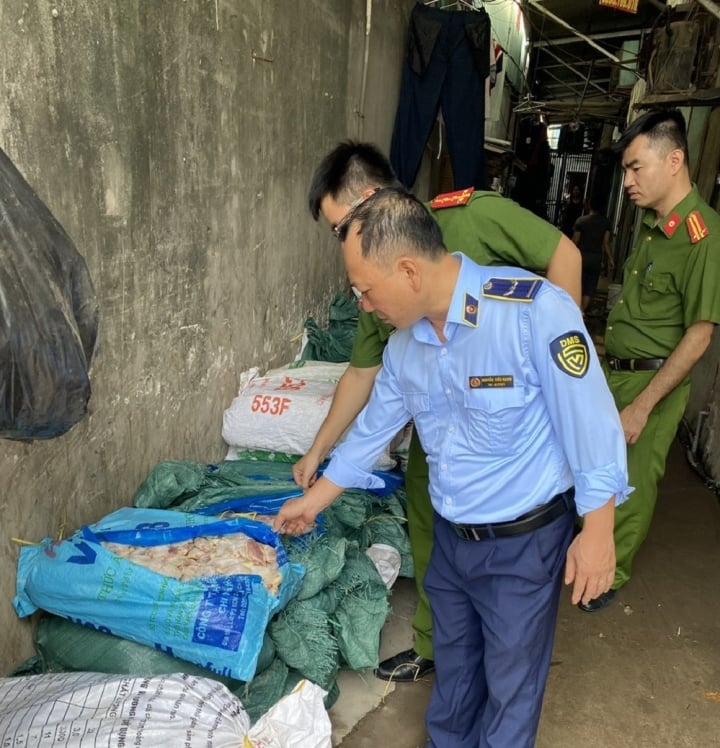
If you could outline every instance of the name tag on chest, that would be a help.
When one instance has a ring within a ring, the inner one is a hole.
[[[469,376],[469,385],[470,389],[501,388],[512,388],[514,385],[514,377],[511,375],[487,375],[483,376]]]

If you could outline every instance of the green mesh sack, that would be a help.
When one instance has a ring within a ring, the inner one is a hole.
[[[241,701],[251,721],[255,722],[289,691],[287,685],[289,669],[286,664],[276,657],[264,671],[258,674],[249,682],[230,689]]]
[[[331,585],[319,591],[319,592],[315,595],[303,601],[304,604],[319,611],[331,616],[338,606],[341,593],[338,589]]]
[[[6,677],[22,677],[32,675],[38,675],[47,672],[42,657],[36,654],[30,657],[7,673]]]
[[[333,630],[341,657],[350,669],[357,670],[377,666],[379,649],[380,633],[390,609],[388,602],[388,590],[372,562],[365,553],[357,549],[348,551],[344,570],[332,586],[340,592],[338,605],[333,615]]]
[[[229,486],[237,484],[246,484],[250,481],[265,481],[288,485],[295,487],[292,471],[292,465],[282,460],[277,460],[277,455],[282,453],[265,453],[276,455],[276,459],[225,460],[211,466],[213,468],[212,477],[217,483]],[[261,455],[261,450],[254,450],[254,455]]]
[[[360,528],[367,518],[369,505],[368,492],[348,488],[322,513],[328,533],[338,535],[345,535],[348,528]]]
[[[269,451],[257,449],[247,449],[230,445],[228,461],[256,462],[275,462],[283,464],[293,464],[299,460],[301,456],[278,451]]]
[[[388,514],[398,519],[399,521],[406,522],[407,512],[406,510],[407,506],[406,495],[403,488],[399,488],[394,491],[383,498],[383,509],[384,513]]]
[[[206,483],[205,467],[190,461],[163,461],[154,467],[139,487],[133,499],[133,505],[137,507],[150,508],[166,508],[171,506],[183,497],[192,496]]]
[[[337,645],[328,616],[304,601],[293,600],[268,624],[268,631],[274,642],[278,657],[284,661],[288,666],[297,670],[305,677],[327,690],[337,675],[339,659]]]
[[[254,723],[284,696],[292,692],[305,676],[301,673],[290,668],[277,657],[269,668],[250,682],[232,691],[240,700],[252,723]],[[323,702],[326,709],[330,709],[339,697],[340,691],[336,679],[330,686]]]
[[[305,322],[307,341],[300,358],[304,360],[316,360],[337,363],[349,361],[356,333],[358,312],[357,303],[354,298],[339,292],[334,298],[329,308],[329,321],[327,329],[321,329],[313,317],[308,317]]]
[[[291,562],[302,564],[305,568],[302,586],[296,596],[297,600],[305,600],[313,597],[330,584],[338,577],[344,567],[347,541],[344,537],[316,536],[306,544],[290,543],[286,546],[288,557]]]
[[[180,672],[212,678],[231,688],[238,687],[243,681],[228,678],[149,646],[131,641],[46,613],[39,619],[34,632],[34,641],[37,653],[43,662],[43,672],[93,671],[111,674],[154,675]],[[258,659],[256,673],[262,672],[275,659],[275,647],[267,632]]]
[[[388,515],[378,515],[369,518],[363,527],[361,546],[367,548],[374,544],[385,544],[393,547],[400,553],[401,561],[399,575],[405,577],[414,577],[414,566],[408,534],[402,522],[395,517]]]
[[[216,465],[198,463],[190,461],[164,461],[155,465],[136,492],[132,502],[134,506],[142,508],[171,508],[181,511],[194,511],[228,499],[268,495],[297,488],[292,478],[292,466],[287,463],[254,460],[242,461],[227,460]]]

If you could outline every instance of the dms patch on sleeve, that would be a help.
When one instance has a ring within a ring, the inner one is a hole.
[[[582,378],[587,371],[589,362],[589,351],[587,342],[584,333],[577,331],[571,331],[560,336],[550,343],[550,351],[553,361],[560,370],[573,377]]]

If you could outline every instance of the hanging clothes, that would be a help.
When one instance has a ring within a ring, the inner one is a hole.
[[[459,10],[447,11],[417,3],[412,10],[409,27],[408,44],[389,158],[398,178],[407,188],[411,188],[417,175],[424,149],[440,109],[445,124],[447,144],[452,166],[455,190],[473,186],[477,189],[484,189],[487,183],[484,156],[485,96],[485,80],[489,74],[490,20],[484,9],[468,11]]]
[[[553,172],[550,148],[547,137],[547,127],[545,123],[531,119],[525,119],[519,123],[515,149],[516,158],[522,165],[516,176],[516,181],[511,196],[513,200],[547,221],[547,196]]]

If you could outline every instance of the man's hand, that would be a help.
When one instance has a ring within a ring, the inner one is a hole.
[[[685,332],[681,340],[660,368],[634,400],[620,412],[620,416],[627,444],[634,444],[638,439],[647,422],[649,416],[655,406],[684,380],[709,346],[715,327],[714,323],[707,321],[699,321],[692,324]]]
[[[616,562],[613,532],[614,524],[614,496],[606,504],[586,514],[583,529],[572,542],[567,553],[565,576],[565,584],[573,584],[572,603],[586,603],[609,590],[614,580]]]
[[[313,485],[316,481],[318,468],[321,461],[311,450],[293,465],[292,471],[295,482],[303,488],[306,489]]]
[[[317,515],[313,510],[311,504],[305,496],[300,498],[292,499],[285,502],[278,513],[273,524],[273,529],[277,532],[290,535],[300,535],[309,531],[314,523]]]
[[[588,538],[584,529],[574,540],[568,550],[566,563],[565,584],[573,583],[572,604],[586,603],[609,590],[614,580],[616,564],[614,542],[612,534],[606,539],[600,542],[593,538]]]
[[[635,444],[647,423],[650,411],[633,401],[620,412],[620,418],[627,444]]]
[[[304,534],[310,530],[318,514],[326,508],[341,494],[344,489],[321,476],[315,483],[301,498],[291,499],[285,502],[278,513],[273,524],[273,531],[294,535]]]

